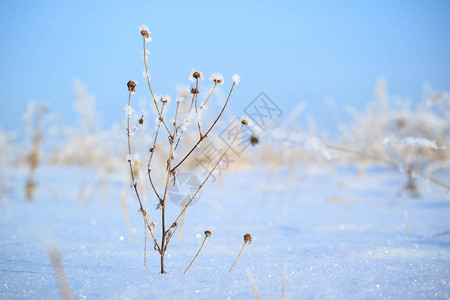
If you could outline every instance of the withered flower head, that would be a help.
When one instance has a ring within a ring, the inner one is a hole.
[[[195,79],[199,79],[201,76],[201,74],[197,71],[195,71],[192,75]]]
[[[251,243],[252,239],[250,234],[245,234],[244,237],[244,242],[246,243],[247,242]]]
[[[198,94],[199,92],[200,91],[196,88],[191,88],[191,93],[194,94]]]
[[[204,77],[203,73],[198,70],[194,69],[192,69],[189,76],[189,80],[193,82],[197,82],[200,78],[200,80],[204,79]]]
[[[253,135],[250,137],[250,142],[252,146],[254,146],[258,144],[259,142],[259,138],[257,136]]]
[[[142,36],[146,38],[149,38],[149,33],[150,35],[149,28],[145,25],[140,25],[139,28],[139,30]]]
[[[127,87],[128,87],[128,91],[133,92],[135,92],[136,83],[134,81],[130,80],[129,82],[128,80]]]
[[[211,235],[211,231],[207,230],[206,232],[205,230],[205,235],[206,237],[210,237]]]
[[[142,125],[143,125],[144,121],[142,116],[138,121],[139,124]]]
[[[224,80],[223,79],[223,75],[219,73],[212,73],[209,79],[210,81],[214,81],[216,85],[217,84],[223,84]]]
[[[244,119],[240,122],[244,125],[248,125],[248,121],[245,119]]]

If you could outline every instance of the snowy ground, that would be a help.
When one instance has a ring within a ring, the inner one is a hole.
[[[15,189],[0,206],[0,299],[56,299],[60,297],[46,246],[50,241],[60,249],[73,294],[78,299],[251,299],[255,297],[245,269],[251,273],[262,299],[280,299],[284,265],[287,269],[286,299],[372,299],[376,298],[409,299],[450,299],[450,235],[432,236],[450,230],[450,201],[444,190],[420,179],[422,199],[412,199],[402,195],[393,206],[389,204],[404,183],[406,176],[394,169],[371,168],[361,178],[355,169],[331,167],[320,168],[301,166],[291,169],[284,168],[269,170],[229,172],[213,184],[209,184],[198,202],[188,211],[182,237],[173,237],[166,259],[168,275],[160,275],[157,254],[147,247],[147,269],[143,264],[144,231],[136,200],[129,198],[128,213],[133,231],[129,240],[120,195],[125,189],[123,179],[127,174],[114,175],[102,198],[101,188],[93,189],[95,171],[87,169],[50,167],[38,169],[37,179],[40,184],[35,201],[30,203],[25,200],[21,189],[25,179],[25,170],[10,171],[13,175],[7,183]],[[212,230],[212,236],[186,275],[182,274],[203,240],[203,231]],[[242,246],[244,233],[252,234],[253,242],[246,246],[232,273],[227,272]],[[410,249],[404,216],[406,210],[413,242]],[[173,214],[181,209],[170,202],[169,209]],[[151,217],[156,218],[157,211],[149,210]]]

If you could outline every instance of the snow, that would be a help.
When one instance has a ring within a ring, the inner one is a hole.
[[[419,138],[409,137],[405,137],[401,142],[406,145],[408,146],[425,148],[429,148],[437,150],[438,148],[435,141],[432,141],[425,138]]]
[[[239,84],[241,79],[241,78],[238,74],[234,74],[232,77],[232,79],[235,84]]]
[[[369,168],[362,178],[354,168],[330,165],[320,167],[305,165],[250,170],[230,171],[205,187],[200,199],[187,212],[181,238],[176,235],[169,246],[166,258],[166,275],[159,275],[159,259],[149,242],[147,246],[147,269],[143,264],[144,236],[142,216],[129,184],[129,173],[112,173],[106,187],[93,179],[97,170],[90,168],[43,166],[37,169],[38,188],[34,202],[26,202],[22,190],[26,177],[26,168],[7,168],[7,174],[15,174],[8,181],[14,188],[8,199],[0,203],[0,245],[1,299],[56,299],[60,297],[47,250],[47,244],[54,244],[60,251],[73,294],[76,299],[251,299],[255,298],[246,270],[251,274],[262,299],[280,299],[283,271],[286,265],[286,299],[369,299],[378,298],[411,299],[448,299],[450,295],[450,235],[432,237],[450,229],[450,206],[448,192],[424,180],[419,181],[422,199],[412,199],[403,194],[392,204],[393,198],[406,182],[406,175],[391,168]],[[197,252],[206,230],[211,230],[212,234],[186,275],[181,274]],[[247,244],[232,273],[227,273],[242,246],[244,233],[252,234],[252,244]],[[121,198],[122,191],[126,191],[126,204],[131,227],[130,236],[127,230]],[[169,201],[169,220],[182,209]],[[408,215],[412,244],[410,249],[403,211]],[[149,217],[158,222],[159,211],[149,208]],[[150,196],[148,207],[155,207]],[[155,233],[160,234],[158,224]]]

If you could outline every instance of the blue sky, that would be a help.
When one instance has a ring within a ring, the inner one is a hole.
[[[416,101],[420,99],[423,84],[428,83],[440,90],[450,90],[450,1],[164,1],[27,1],[13,0],[0,3],[0,49],[1,53],[0,86],[0,127],[9,130],[20,127],[22,113],[27,102],[32,99],[50,103],[53,111],[62,113],[61,125],[75,125],[73,81],[77,77],[97,99],[97,107],[104,128],[122,119],[127,94],[126,83],[130,78],[142,82],[141,38],[138,31],[138,25],[147,24],[152,32],[150,64],[153,88],[159,93],[175,95],[175,85],[187,83],[190,68],[198,68],[207,75],[213,72],[221,72],[225,77],[224,91],[228,89],[233,73],[241,74],[242,80],[232,100],[231,109],[237,114],[263,90],[287,113],[302,101],[308,105],[308,112],[315,115],[319,127],[330,128],[335,126],[325,105],[325,98],[332,97],[339,108],[349,104],[361,109],[373,96],[373,88],[378,78],[383,77],[387,80],[389,92],[394,95],[407,96]],[[148,97],[147,91],[138,91],[138,96]]]

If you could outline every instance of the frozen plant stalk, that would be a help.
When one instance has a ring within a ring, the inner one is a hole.
[[[211,236],[211,232],[208,230],[206,231],[205,232],[205,237],[197,253],[189,265],[186,269],[183,274],[185,274],[190,267],[193,263],[197,257],[201,250],[207,238]]]
[[[237,261],[242,253],[243,250],[247,242],[250,244],[252,240],[250,234],[245,234],[244,237],[244,243],[237,258],[236,259],[229,271],[229,273],[231,272]]]
[[[155,235],[153,223],[149,221],[147,213],[142,203],[134,173],[133,166],[131,146],[131,138],[130,119],[133,112],[131,105],[131,94],[135,94],[136,83],[130,80],[127,84],[128,90],[128,104],[125,108],[127,119],[128,151],[128,161],[132,182],[131,186],[134,190],[140,206],[140,210],[143,216],[146,228],[149,232],[154,244],[154,248],[160,255],[160,273],[165,273],[164,264],[164,260],[168,245],[171,239],[178,228],[187,209],[191,204],[196,196],[240,135],[243,127],[249,123],[245,120],[242,120],[242,124],[235,137],[228,147],[221,156],[192,196],[185,203],[181,211],[172,223],[167,223],[166,217],[168,190],[170,180],[176,180],[177,171],[197,148],[208,136],[221,117],[228,103],[235,85],[240,81],[240,77],[236,73],[233,77],[233,82],[226,101],[218,115],[210,126],[206,128],[201,128],[200,116],[218,84],[223,84],[223,77],[219,74],[213,74],[210,78],[214,85],[206,101],[201,105],[198,104],[199,83],[204,77],[200,71],[192,70],[190,76],[190,80],[194,82],[195,86],[191,88],[192,97],[189,110],[186,114],[184,119],[181,120],[180,104],[183,99],[180,97],[176,97],[176,108],[173,120],[167,121],[164,112],[170,104],[171,100],[169,96],[163,96],[157,97],[153,91],[150,82],[150,78],[148,70],[148,61],[147,57],[150,53],[146,48],[146,43],[152,40],[150,36],[150,32],[147,26],[141,24],[139,31],[143,39],[143,57],[145,69],[143,73],[147,80],[147,84],[157,113],[158,121],[152,146],[149,148],[150,155],[148,163],[148,175],[149,183],[155,195],[157,202],[157,206],[161,211],[161,232],[159,243]],[[157,141],[158,137],[165,132],[169,142],[169,148],[166,169],[160,172],[166,172],[165,177],[165,183],[162,189],[156,186],[152,177],[152,172],[151,163],[156,151]],[[180,159],[178,163],[174,166],[174,152],[177,148],[180,142],[182,134],[190,123],[196,123],[199,135],[197,142],[192,147],[190,151]],[[131,130],[134,132],[138,126],[143,123],[143,115],[137,122],[136,126]]]

